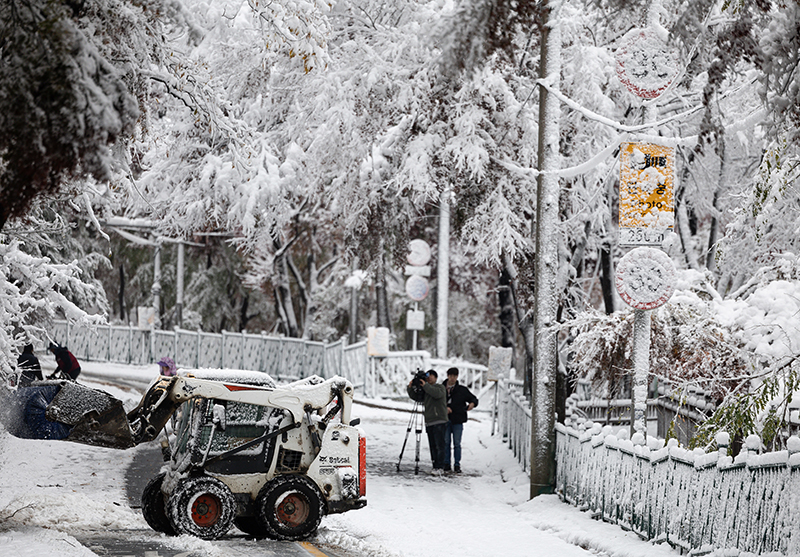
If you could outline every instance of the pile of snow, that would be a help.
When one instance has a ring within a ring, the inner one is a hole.
[[[682,270],[677,272],[677,282],[675,292],[669,303],[694,307],[699,315],[711,315],[721,327],[731,331],[732,336],[755,361],[765,365],[791,357],[800,352],[800,280],[772,280],[753,285],[743,295],[724,299],[710,286],[706,274],[693,270]]]

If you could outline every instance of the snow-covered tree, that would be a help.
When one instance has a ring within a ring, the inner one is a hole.
[[[16,357],[24,344],[33,343],[37,350],[43,350],[50,341],[61,343],[66,339],[53,339],[49,326],[55,318],[67,317],[71,321],[86,325],[98,324],[103,321],[107,307],[103,291],[93,276],[95,268],[104,263],[104,257],[83,252],[73,244],[69,224],[54,213],[36,207],[23,224],[15,220],[8,222],[0,237],[0,315],[2,319],[0,330],[0,374],[5,375],[16,366]]]

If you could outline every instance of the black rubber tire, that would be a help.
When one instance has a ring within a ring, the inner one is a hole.
[[[142,508],[142,513],[147,523],[154,530],[169,535],[176,535],[176,531],[172,525],[166,511],[165,498],[161,490],[165,473],[161,473],[150,480],[143,491],[141,500]]]
[[[236,501],[231,491],[221,480],[208,476],[197,476],[180,481],[168,499],[167,506],[168,516],[176,534],[186,534],[208,540],[219,538],[229,531],[235,515]]]
[[[269,533],[263,523],[258,517],[245,516],[234,518],[234,525],[240,530],[249,536],[251,536],[257,539],[263,539],[269,537]]]
[[[295,541],[307,538],[316,532],[324,512],[324,503],[317,487],[308,479],[303,476],[295,475],[282,475],[267,483],[261,490],[256,500],[256,509],[267,530],[268,537],[279,540],[286,540]]]

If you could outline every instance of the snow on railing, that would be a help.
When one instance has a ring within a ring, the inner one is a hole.
[[[512,379],[506,379],[501,376],[497,384],[498,392],[498,401],[497,414],[498,428],[503,440],[508,443],[510,449],[524,470],[528,470],[530,462],[531,418],[531,411],[530,402],[522,395],[522,382],[514,380],[512,375]]]
[[[407,397],[406,387],[416,369],[436,369],[442,380],[446,369],[456,366],[460,371],[459,379],[477,394],[486,389],[486,367],[459,360],[434,360],[427,351],[410,351],[390,352],[385,357],[369,357],[366,341],[345,346],[342,340],[329,344],[301,339],[269,336],[265,334],[223,332],[219,334],[180,329],[170,330],[144,330],[129,326],[99,326],[91,328],[72,325],[65,321],[56,321],[51,335],[54,340],[68,347],[78,359],[143,365],[153,363],[163,356],[172,356],[178,367],[244,369],[265,372],[277,380],[294,380],[315,374],[327,378],[338,374],[352,382],[358,391],[368,396]]]
[[[700,449],[686,450],[673,438],[666,444],[655,437],[634,436],[634,440],[629,439],[630,424],[604,426],[581,417],[578,402],[573,400],[571,418],[577,427],[556,424],[556,492],[566,501],[602,520],[613,522],[655,543],[666,542],[689,555],[706,555],[718,549],[731,556],[776,552],[785,555],[800,555],[800,521],[796,519],[800,510],[800,437],[790,436],[787,443],[788,450],[759,454],[760,440],[756,435],[745,439],[746,448],[735,458],[727,455],[728,437],[725,433],[717,435],[718,450],[707,453]],[[500,432],[524,470],[529,470],[531,413],[529,401],[521,394],[521,382],[501,379],[498,383],[498,423]],[[794,417],[800,421],[800,409]]]
[[[718,549],[759,554],[774,552],[793,554],[800,552],[800,521],[796,520],[800,497],[800,437],[790,437],[788,445],[790,450],[758,454],[761,442],[756,435],[746,439],[747,448],[734,459],[727,455],[727,434],[718,435],[720,450],[707,453],[698,448],[692,451],[680,447],[674,438],[668,443],[649,437],[646,443],[641,435],[628,440],[628,426],[615,433],[612,427],[586,422],[577,429],[558,424],[556,448],[556,490],[564,500],[606,521],[614,522],[646,539],[668,543],[677,548],[699,555]]]

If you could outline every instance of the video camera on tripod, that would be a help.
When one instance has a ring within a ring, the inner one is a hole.
[[[418,369],[413,375],[409,394],[411,399],[417,402],[424,402],[424,393],[423,386],[427,381],[428,372]]]
[[[414,472],[416,476],[419,472],[420,448],[420,443],[423,424],[423,419],[420,410],[421,403],[424,401],[424,392],[423,385],[427,382],[428,372],[419,369],[414,373],[410,386],[408,390],[410,398],[415,401],[408,424],[405,437],[396,468],[400,473],[400,466],[411,429],[414,429],[416,438],[415,467]]]

